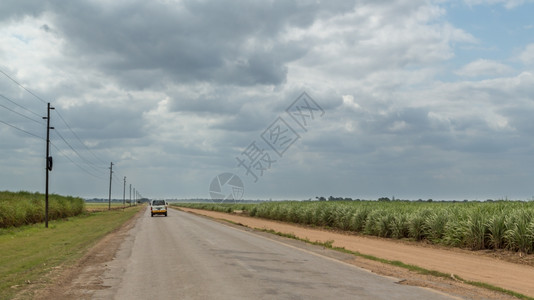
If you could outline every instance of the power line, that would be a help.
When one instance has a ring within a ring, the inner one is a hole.
[[[42,122],[31,118],[12,109],[1,104],[0,103],[0,107],[4,107],[3,108],[8,110],[27,119],[28,119],[41,125],[43,125],[43,123]]]
[[[42,116],[29,109],[21,105],[10,99],[4,95],[0,94],[0,98],[1,97],[15,105],[27,111],[40,118]]]
[[[107,164],[107,162],[106,162],[101,159],[93,152],[87,146],[72,129],[66,121],[59,112],[60,111],[54,110],[67,127],[82,145],[98,160],[103,163]]]
[[[51,145],[57,150],[59,154],[66,158],[71,162],[74,164],[83,171],[88,174],[98,179],[102,180],[102,178],[92,173],[73,160],[67,155],[62,152],[55,144],[51,142]]]
[[[1,120],[0,122],[8,126],[32,136],[48,142],[57,150],[59,154],[66,158],[84,172],[89,175],[98,179],[102,180],[102,178],[94,174],[76,162],[58,148],[55,144],[50,142],[48,137],[45,139],[37,135]],[[49,109],[47,118],[49,123],[50,117],[50,103],[40,97],[24,86],[1,69],[0,72],[13,82],[40,101],[45,104],[48,104]],[[104,162],[85,145],[57,110],[56,109],[57,114],[67,127],[84,147],[97,159],[102,162]],[[84,158],[80,154],[60,133],[56,131],[57,135],[84,161],[91,167],[99,171],[92,162]],[[0,94],[1,97],[24,110],[40,118],[40,115],[21,105],[3,95]],[[0,106],[23,117],[38,123],[43,124],[36,120],[0,104]],[[47,196],[48,194],[48,172],[47,174]],[[47,150],[47,159],[49,159],[48,154],[48,147]],[[111,194],[111,182],[110,184],[110,196]],[[48,222],[46,222],[47,226]]]
[[[46,101],[40,97],[24,86],[5,72],[0,69],[0,72],[13,82],[40,101],[45,104],[48,104],[48,101]],[[73,160],[67,155],[62,152],[54,143],[50,143],[58,152],[61,155],[77,166],[79,168],[86,173],[98,179],[102,180],[103,179],[94,174],[89,171]],[[84,144],[79,137],[73,130],[57,110],[55,110],[59,117],[64,122],[67,127],[84,147],[97,159],[102,162],[105,162],[101,159]],[[92,162],[82,157],[77,150],[73,148],[60,133],[56,131],[57,135],[83,160],[90,166],[94,168],[98,171]],[[4,124],[27,134],[40,139],[45,141],[45,139],[39,136],[18,127],[1,120],[0,119],[0,123]],[[13,101],[5,96],[0,94],[1,97],[23,109],[37,116],[37,117],[41,117],[40,115]],[[4,108],[9,110],[17,114],[40,124],[43,124],[27,116],[17,112],[5,106],[0,104]]]
[[[93,163],[80,155],[80,154],[65,138],[59,133],[57,129],[53,132],[58,135],[73,152],[89,166],[91,167],[98,172],[101,171],[96,167],[94,165],[94,163]]]
[[[8,123],[1,120],[0,119],[0,123],[2,123],[13,128],[25,133],[34,137],[38,138],[42,140],[46,140],[44,138],[32,133],[18,127]]]
[[[118,181],[119,181],[119,182],[123,180],[121,179],[116,175],[115,170],[113,173],[113,178]]]
[[[70,126],[62,116],[59,112],[60,111],[55,110],[55,111],[60,118],[65,124],[67,127],[84,147],[98,160],[103,163],[107,163],[104,161],[100,158],[84,144],[79,137],[72,129]],[[0,73],[4,74],[9,79],[29,93],[42,102],[46,104],[47,103],[49,103],[43,99],[21,84],[16,80],[9,75],[7,73],[0,69]],[[34,114],[39,117],[41,117],[39,115],[28,109],[20,105],[6,97],[0,94],[2,97],[16,105]]]
[[[0,73],[4,74],[4,75],[16,84],[35,97],[42,102],[46,104],[48,103],[48,102],[44,100],[32,92],[21,84],[6,73],[2,70],[0,68]]]

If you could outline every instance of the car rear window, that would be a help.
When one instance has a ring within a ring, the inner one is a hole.
[[[163,200],[155,200],[154,202],[153,200],[153,205],[165,205],[165,201]]]

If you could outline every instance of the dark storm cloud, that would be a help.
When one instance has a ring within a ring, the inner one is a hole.
[[[240,110],[243,104],[248,99],[243,99],[243,97],[236,96],[232,91],[226,88],[218,88],[211,91],[204,91],[194,94],[190,92],[187,94],[179,92],[169,93],[171,100],[170,111],[179,111],[197,113],[203,113],[225,115],[233,115]]]
[[[270,91],[260,92],[262,91],[252,92],[239,88],[225,86],[221,86],[208,88],[200,87],[193,88],[187,91],[169,93],[171,100],[170,111],[192,113],[208,118],[213,117],[217,119],[209,128],[231,131],[241,131],[246,132],[263,130],[278,115],[283,113],[293,100],[283,93]]]
[[[146,132],[144,133],[142,112],[130,109],[124,106],[102,105],[103,104],[96,105],[92,103],[87,103],[82,105],[73,107],[68,109],[62,109],[61,112],[68,124],[74,124],[72,129],[84,140],[113,140],[117,141],[123,139],[141,138],[145,136]],[[64,124],[59,118],[55,118],[56,126],[66,129]]]
[[[42,24],[47,31],[56,30],[67,40],[67,52],[88,67],[97,68],[115,77],[121,84],[138,88],[142,88],[167,81],[180,83],[202,81],[236,85],[279,85],[287,79],[287,63],[303,56],[308,51],[295,41],[282,41],[279,36],[290,28],[304,28],[310,26],[317,18],[351,10],[354,4],[347,1],[336,1],[323,4],[288,1],[242,1],[222,2],[186,1],[175,3],[151,1],[129,1],[104,6],[100,3],[85,1],[51,1],[37,6],[3,4],[6,12],[4,18],[47,12],[54,14],[54,24]],[[161,76],[150,76],[157,72]]]
[[[32,16],[36,16],[40,14],[44,11],[47,6],[47,1],[32,1],[8,0],[4,0],[0,2],[0,22],[4,21],[15,20],[23,17],[27,15]]]
[[[269,124],[270,118],[270,114],[267,114],[258,109],[253,107],[248,107],[250,108],[245,108],[239,111],[239,113],[226,119],[224,119],[218,122],[210,128],[223,130],[233,132],[237,131],[242,132],[260,132],[266,128]],[[271,119],[275,119],[272,116]]]
[[[534,141],[534,122],[532,122],[532,116],[534,116],[534,99],[532,99],[530,107],[506,107],[501,110],[501,113],[509,118],[511,126],[518,130],[517,134],[521,136],[524,140]]]

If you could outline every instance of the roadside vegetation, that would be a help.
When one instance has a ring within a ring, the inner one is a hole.
[[[20,192],[12,192],[4,191],[0,193],[0,228],[14,227],[42,222],[45,220],[45,195],[40,193]],[[84,212],[84,205],[85,201],[81,198],[68,196],[62,196],[54,194],[49,194],[49,220],[53,220],[57,219],[70,217],[78,215]]]
[[[534,252],[534,202],[510,201],[480,202],[425,202],[391,201],[286,201],[282,202],[266,202],[258,204],[211,204],[207,203],[177,204],[173,205],[231,213],[238,210],[250,216],[314,226],[319,226],[386,238],[407,239],[475,250],[490,249],[505,249],[528,254]]]
[[[128,203],[124,204],[124,206],[122,202],[111,202],[111,206],[106,202],[105,203],[101,202],[86,202],[85,205],[85,210],[89,212],[92,212],[109,210],[109,205],[113,211],[113,209],[120,209],[127,208],[131,206],[133,206]]]
[[[0,279],[0,299],[10,299],[19,293],[28,293],[28,288],[45,284],[51,280],[49,275],[51,271],[70,265],[83,256],[91,246],[107,234],[118,228],[137,213],[144,206],[137,206],[123,210],[115,210],[99,212],[86,212],[78,216],[51,221],[47,229],[41,224],[37,224],[6,228],[0,229]],[[29,299],[32,295],[27,295]]]

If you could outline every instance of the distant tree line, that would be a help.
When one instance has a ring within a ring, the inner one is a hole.
[[[430,198],[426,200],[422,199],[414,200],[405,200],[397,199],[393,196],[391,199],[388,197],[381,197],[377,199],[377,201],[384,202],[396,201],[409,202],[445,202],[449,203],[464,202],[499,202],[514,201],[507,198],[495,200],[491,199],[481,200],[471,200],[466,199],[462,200],[434,200]],[[323,196],[316,196],[315,199],[319,201],[371,201],[373,200],[358,199],[353,199],[349,197],[338,197],[330,196],[327,198]],[[534,197],[529,200],[534,202]],[[311,197],[308,201],[312,201]]]
[[[326,198],[322,196],[319,196],[315,198],[319,201],[360,201],[360,199],[357,199],[353,200],[352,198],[336,197],[330,196],[327,198]]]

